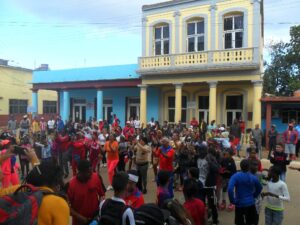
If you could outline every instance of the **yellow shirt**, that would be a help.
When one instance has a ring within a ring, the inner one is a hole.
[[[32,132],[35,133],[40,131],[40,127],[38,122],[37,121],[33,121],[32,126]]]
[[[69,225],[70,221],[70,210],[69,206],[66,201],[66,200],[58,196],[52,195],[46,195],[42,200],[41,206],[40,206],[38,214],[38,225]],[[52,192],[54,191],[49,188],[45,187],[41,187],[42,190],[46,190]]]

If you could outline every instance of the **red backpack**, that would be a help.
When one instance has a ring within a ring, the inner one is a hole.
[[[0,198],[0,224],[5,225],[37,225],[38,211],[42,201],[43,196],[51,194],[56,195],[55,193],[50,192],[41,190],[31,185],[26,184],[19,187],[13,194],[4,196]]]

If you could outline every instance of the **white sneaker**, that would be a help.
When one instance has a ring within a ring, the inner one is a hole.
[[[106,162],[103,166],[106,168],[107,166]]]
[[[107,188],[107,191],[113,190],[113,188],[110,184]]]

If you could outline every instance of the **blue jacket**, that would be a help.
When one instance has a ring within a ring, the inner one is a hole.
[[[253,175],[247,172],[238,172],[232,176],[229,182],[228,191],[229,198],[231,203],[232,203],[237,207],[246,207],[251,206],[255,204],[255,198],[257,198],[261,192],[262,190],[262,186],[257,178]]]

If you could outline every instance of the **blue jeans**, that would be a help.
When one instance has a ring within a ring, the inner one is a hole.
[[[282,225],[283,217],[283,211],[278,211],[270,209],[266,207],[265,210],[265,225]]]
[[[286,179],[286,172],[284,171],[282,171],[280,175],[280,180],[284,181],[285,183]]]

